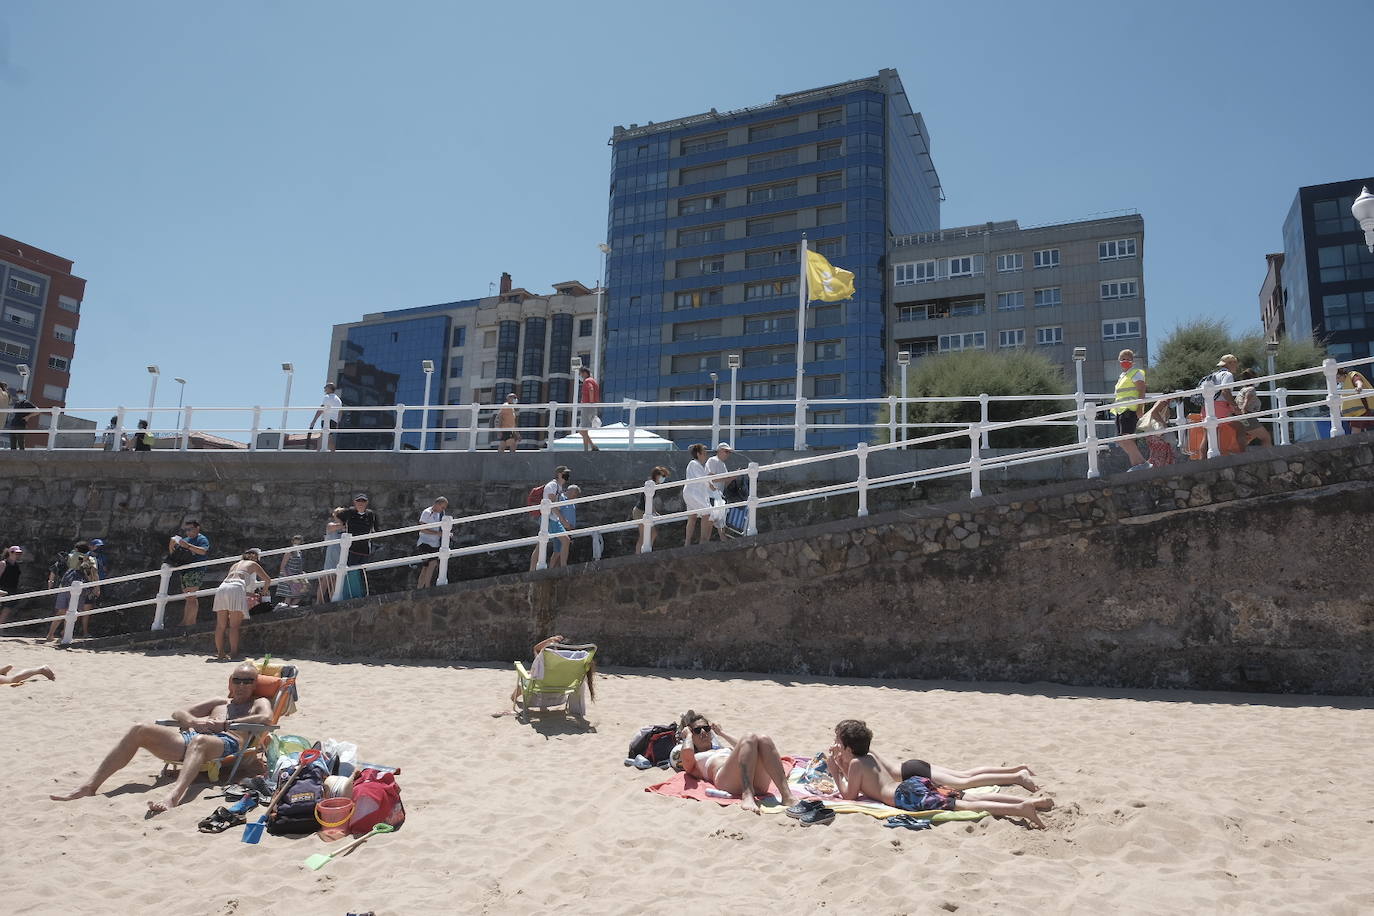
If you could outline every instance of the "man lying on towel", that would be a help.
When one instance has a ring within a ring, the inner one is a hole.
[[[251,663],[246,662],[234,669],[230,677],[228,697],[216,697],[171,714],[177,727],[147,723],[132,726],[103,760],[89,779],[70,794],[49,796],[56,801],[68,801],[95,794],[109,777],[130,763],[138,749],[143,748],[163,760],[183,763],[178,779],[164,799],[148,802],[148,808],[155,813],[177,806],[205,763],[239,753],[242,741],[232,733],[238,725],[270,724],[272,704],[265,698],[253,696],[258,671]]]
[[[962,790],[936,783],[930,776],[935,767],[926,766],[925,775],[918,774],[922,767],[910,768],[918,771],[907,776],[908,765],[899,770],[888,765],[870,751],[872,732],[862,720],[842,720],[835,728],[836,742],[826,754],[827,766],[843,799],[854,800],[861,795],[907,811],[958,810],[983,811],[1001,817],[1022,817],[1033,829],[1045,829],[1038,813],[1053,808],[1052,800],[1045,797],[1026,798],[1000,793],[980,794],[966,799]],[[981,774],[986,778],[969,780],[965,787],[1001,784],[997,780],[1016,783],[1032,788],[1027,769],[1016,767],[1014,772]],[[906,763],[922,764],[921,760]]]

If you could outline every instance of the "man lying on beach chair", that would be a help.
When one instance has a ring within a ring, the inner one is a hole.
[[[555,635],[535,645],[533,652],[534,657],[529,670],[519,661],[515,662],[517,682],[511,698],[514,709],[495,714],[503,715],[521,712],[527,713],[533,708],[546,709],[562,707],[565,712],[577,716],[585,715],[587,695],[595,701],[595,655],[597,648],[594,644],[565,645],[563,636]]]
[[[243,753],[243,745],[252,741],[249,726],[271,726],[274,712],[273,703],[257,693],[260,678],[255,666],[246,662],[234,669],[229,680],[227,699],[222,695],[172,713],[172,725],[143,723],[132,726],[105,757],[90,778],[70,794],[49,796],[56,801],[67,801],[94,795],[109,777],[130,763],[140,747],[165,761],[180,763],[182,771],[166,796],[147,804],[153,813],[164,811],[181,803],[191,783],[205,764]]]
[[[268,724],[235,723],[235,731],[244,732],[247,738],[240,753],[232,753],[204,762],[200,768],[211,782],[219,780],[223,767],[230,766],[229,776],[224,780],[227,785],[233,783],[243,762],[248,758],[264,759],[267,742],[271,733],[278,730],[281,718],[295,712],[297,695],[295,666],[287,665],[273,668],[280,671],[279,677],[258,673],[253,690],[254,698],[267,698],[271,705],[271,718]],[[165,762],[164,773],[177,771],[184,765],[180,762]],[[157,724],[178,726],[175,720],[158,720]]]

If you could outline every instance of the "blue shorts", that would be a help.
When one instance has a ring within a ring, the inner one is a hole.
[[[548,528],[550,535],[564,534],[567,531],[561,521],[551,513],[548,519]]]
[[[918,776],[913,776],[899,783],[894,793],[894,806],[907,811],[917,812],[937,810],[954,810],[957,798],[962,797],[962,792],[950,790],[942,791],[929,779]]]
[[[238,739],[227,733],[216,733],[213,737],[219,738],[223,744],[223,753],[219,756],[223,757],[234,756],[238,754],[240,750],[240,744]],[[196,732],[182,732],[182,736],[187,748],[195,738],[199,736]]]

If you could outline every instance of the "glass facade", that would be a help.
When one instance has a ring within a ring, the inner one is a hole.
[[[335,380],[344,404],[340,427],[358,432],[339,434],[339,449],[383,449],[391,447],[394,433],[394,414],[348,408],[402,404],[419,408],[425,401],[426,374],[422,369],[422,360],[432,360],[435,367],[430,389],[430,405],[441,404],[448,371],[447,360],[451,321],[447,315],[432,315],[351,327],[339,353],[345,364]],[[405,410],[404,426],[417,431],[402,434],[402,447],[420,448],[421,409]],[[429,426],[442,427],[441,412],[430,410]],[[438,448],[440,433],[430,432],[426,448]]]
[[[1369,356],[1374,339],[1374,258],[1367,250],[1362,233],[1350,213],[1350,207],[1363,185],[1374,185],[1374,179],[1365,178],[1301,188],[1295,198],[1283,226],[1284,256],[1281,280],[1285,292],[1284,321],[1286,334],[1296,337],[1312,337],[1326,344],[1329,355],[1339,360]]]
[[[843,345],[819,351],[807,343],[805,397],[872,398],[884,394],[884,254],[888,231],[925,232],[939,227],[939,189],[929,176],[928,153],[898,116],[910,113],[895,72],[881,77],[782,98],[774,105],[615,133],[610,197],[605,400],[667,400],[674,392],[711,391],[710,371],[718,371],[720,399],[728,402],[731,383],[718,355],[773,348],[770,360],[752,354],[738,373],[740,401],[794,396],[798,265],[795,253],[801,238],[855,275],[856,296],[834,306],[808,305],[806,339],[837,341]],[[740,418],[757,415],[764,428],[736,433],[740,448],[784,448],[792,446],[791,405],[741,405]],[[709,407],[642,412],[640,423],[710,423]],[[860,432],[822,429],[807,436],[812,445],[853,445]],[[826,417],[829,424],[865,422],[864,409],[847,407],[844,418]],[[710,433],[699,430],[672,437],[681,442],[704,441]]]

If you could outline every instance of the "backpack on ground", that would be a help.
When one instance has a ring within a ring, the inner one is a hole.
[[[641,728],[630,742],[627,757],[643,756],[655,765],[668,761],[671,750],[677,743],[677,727],[673,725],[652,725]]]
[[[329,775],[328,768],[317,761],[310,764],[291,785],[268,816],[267,832],[273,835],[290,835],[312,833],[320,828],[315,816],[315,807],[325,796],[325,781]],[[296,767],[291,767],[281,771],[279,779],[284,781],[290,778]]]

